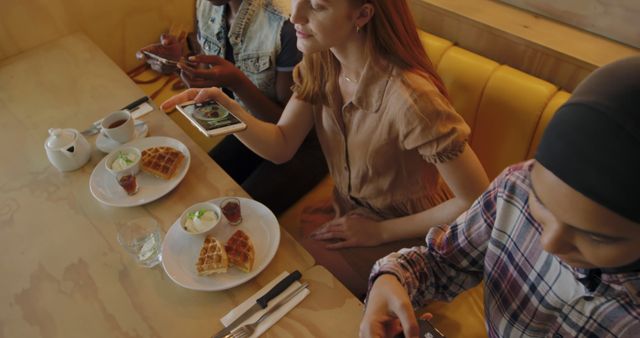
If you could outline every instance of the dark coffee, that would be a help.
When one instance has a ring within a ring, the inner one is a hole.
[[[128,120],[124,119],[121,119],[123,120],[118,120],[114,122],[111,123],[108,127],[109,129],[118,127],[119,126],[123,124]]]

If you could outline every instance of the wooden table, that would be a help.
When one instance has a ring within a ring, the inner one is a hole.
[[[282,272],[298,269],[311,281],[311,294],[265,335],[275,337],[313,337],[356,336],[362,309],[362,304],[322,267],[313,267],[314,259],[282,229],[281,243],[276,256],[266,269],[251,281],[232,289],[219,292],[198,292],[182,288],[172,282],[159,265],[152,269],[139,268],[116,242],[116,227],[132,218],[148,215],[155,218],[165,232],[185,208],[196,202],[227,195],[248,196],[245,192],[163,113],[157,110],[144,117],[150,128],[150,135],[163,135],[178,139],[191,150],[191,165],[185,179],[170,193],[156,201],[141,207],[127,208],[108,207],[95,200],[88,189],[89,176],[104,154],[95,149],[95,136],[87,138],[93,148],[90,162],[76,172],[60,173],[48,162],[44,148],[48,128],[55,127],[82,129],[98,118],[144,95],[138,87],[83,34],[77,33],[0,62],[0,151],[3,157],[0,174],[0,337],[207,337],[222,327],[219,318]]]

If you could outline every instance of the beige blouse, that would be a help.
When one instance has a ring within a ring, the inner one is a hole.
[[[335,184],[334,195],[340,216],[358,210],[378,219],[388,219],[416,213],[432,207],[450,198],[451,194],[433,163],[447,161],[459,155],[464,149],[470,129],[461,116],[457,114],[449,102],[428,79],[413,73],[400,70],[389,64],[376,64],[369,62],[365,67],[352,101],[345,103],[340,110],[320,105],[314,107],[315,128]]]

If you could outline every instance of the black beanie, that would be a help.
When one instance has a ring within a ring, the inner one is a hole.
[[[634,222],[640,223],[640,56],[623,59],[602,67],[591,74],[578,86],[572,96],[556,113],[545,130],[535,158],[540,164],[574,189],[599,204]]]

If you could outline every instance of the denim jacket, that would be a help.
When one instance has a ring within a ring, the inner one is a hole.
[[[233,24],[227,33],[225,6],[214,6],[207,0],[197,0],[198,40],[205,54],[225,57],[225,34],[227,34],[234,53],[235,64],[256,86],[263,93],[272,100],[276,100],[276,58],[281,49],[281,31],[283,24],[288,18],[288,14],[274,5],[271,0],[243,0]]]

